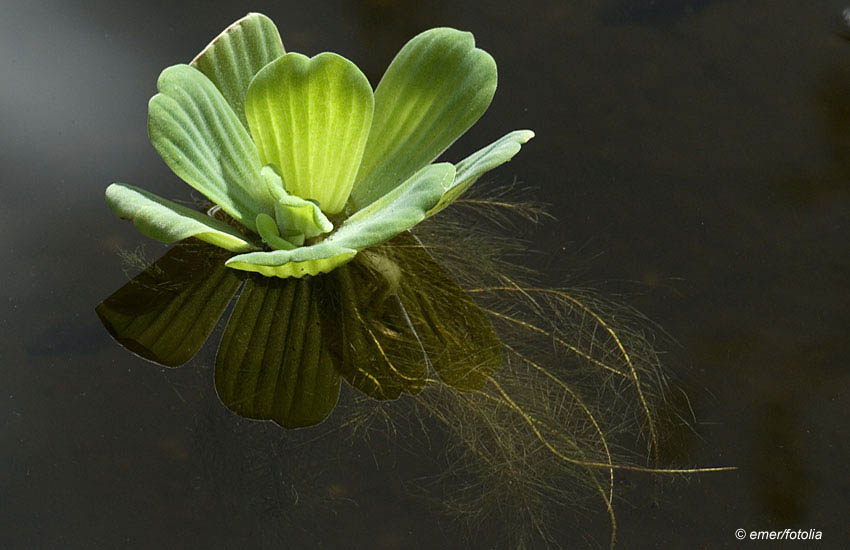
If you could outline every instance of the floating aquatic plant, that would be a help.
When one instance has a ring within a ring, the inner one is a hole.
[[[636,463],[623,454],[624,436],[645,438],[647,453],[657,461],[661,430],[657,410],[666,398],[666,382],[655,354],[640,331],[622,322],[626,311],[588,293],[542,288],[523,282],[526,270],[503,262],[504,254],[522,247],[485,229],[489,220],[506,225],[516,216],[532,222],[543,212],[535,205],[498,198],[462,196],[482,174],[511,159],[534,134],[526,130],[512,132],[455,165],[432,162],[484,113],[496,90],[496,65],[468,33],[444,28],[423,32],[403,47],[374,91],[355,64],[333,53],[310,57],[284,52],[277,29],[267,17],[252,13],[227,28],[189,64],[163,70],[149,110],[149,134],[156,149],[175,173],[214,204],[200,212],[122,183],[107,188],[109,208],[152,238],[178,244],[96,308],[108,331],[126,348],[163,366],[187,363],[204,344],[235,295],[239,294],[215,357],[215,388],[224,405],[245,418],[271,420],[286,428],[312,426],[325,420],[338,403],[342,378],[362,396],[335,424],[359,432],[376,420],[395,426],[404,415],[426,414],[452,436],[448,451],[455,469],[445,472],[445,484],[458,492],[440,500],[450,515],[509,526],[522,521],[524,529],[510,529],[509,547],[523,547],[533,538],[552,543],[547,514],[575,498],[576,479],[603,500],[612,524],[611,545],[615,540],[614,484],[617,469],[688,473],[699,469],[660,469]]]
[[[490,55],[476,47],[472,34],[448,28],[431,29],[411,39],[396,56],[375,90],[354,62],[329,51],[310,58],[298,53],[285,53],[276,27],[267,17],[252,13],[225,30],[189,64],[165,68],[158,80],[159,93],[150,100],[148,125],[151,142],[175,174],[214,203],[237,223],[235,227],[127,184],[114,183],[106,191],[108,205],[119,217],[131,219],[142,233],[166,243],[194,237],[238,254],[225,260],[227,267],[285,278],[325,273],[348,262],[360,251],[382,243],[407,230],[452,202],[485,172],[509,160],[534,133],[524,130],[512,132],[457,164],[433,162],[485,112],[496,90],[496,64]]]
[[[231,25],[189,64],[165,68],[149,108],[149,132],[153,145],[174,172],[216,205],[205,214],[125,184],[113,183],[106,191],[107,204],[121,217],[131,219],[144,234],[165,242],[184,241],[97,310],[113,335],[140,355],[170,367],[185,363],[199,350],[235,293],[247,278],[217,354],[216,387],[223,401],[233,410],[249,418],[271,419],[290,429],[323,421],[337,402],[341,376],[373,397],[388,399],[422,390],[429,365],[452,387],[468,390],[480,387],[501,361],[499,342],[485,314],[424,252],[407,230],[457,199],[482,173],[509,160],[533,134],[516,130],[457,164],[429,164],[485,112],[496,89],[496,65],[488,53],[476,48],[471,34],[442,27],[415,36],[397,55],[374,92],[356,65],[333,52],[310,57],[284,51],[276,26],[262,14],[251,14]],[[374,248],[390,240],[408,245],[405,257],[393,253],[394,247]],[[452,298],[436,301],[423,288]],[[197,246],[194,240],[206,241],[220,250]]]

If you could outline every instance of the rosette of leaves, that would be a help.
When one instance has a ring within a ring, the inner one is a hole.
[[[388,399],[423,389],[429,364],[444,382],[462,391],[478,388],[500,363],[500,345],[486,317],[406,231],[450,204],[486,172],[511,159],[534,134],[526,129],[512,132],[456,164],[434,161],[488,108],[496,88],[496,64],[488,53],[476,48],[472,34],[447,28],[430,29],[411,39],[396,56],[375,90],[354,63],[334,53],[322,53],[312,57],[285,52],[276,26],[266,17],[254,12],[228,27],[188,64],[164,69],[149,105],[148,129],[152,144],[174,173],[217,206],[224,216],[207,215],[124,183],[115,183],[106,188],[107,205],[121,218],[131,219],[143,234],[164,242],[185,241],[96,308],[111,335],[137,354],[169,367],[187,362],[198,350],[245,281],[216,358],[216,388],[224,403],[237,413],[297,428],[324,420],[337,402],[341,377],[375,398]]]
[[[526,130],[512,132],[455,165],[432,162],[483,114],[494,96],[497,78],[495,61],[475,44],[472,34],[447,28],[430,29],[410,40],[397,55],[374,91],[356,64],[330,51],[311,57],[284,51],[276,26],[262,14],[251,14],[231,25],[188,65],[176,65],[163,70],[158,80],[158,93],[150,100],[148,125],[151,142],[174,173],[219,207],[239,225],[234,227],[122,182],[113,184],[105,191],[108,204],[119,217],[131,219],[142,233],[166,243],[194,237],[238,254],[226,259],[227,267],[285,278],[326,273],[351,260],[358,252],[391,239],[451,203],[483,173],[509,160],[534,133]]]

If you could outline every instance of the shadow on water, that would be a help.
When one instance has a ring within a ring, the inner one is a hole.
[[[242,273],[225,267],[223,263],[227,256],[222,249],[194,240],[179,243],[98,306],[96,312],[111,335],[122,345],[139,356],[164,366],[175,367],[184,364],[194,356],[205,342],[245,277]]]
[[[448,386],[465,392],[479,389],[502,362],[499,341],[487,317],[409,234],[402,235],[378,251],[363,252],[355,261],[322,276],[284,279],[244,273],[224,267],[222,249],[194,240],[178,244],[95,309],[110,334],[127,349],[162,366],[175,367],[186,363],[199,351],[243,282],[245,282],[220,344],[215,365],[216,388],[224,404],[245,418],[272,420],[286,429],[313,425],[325,419],[337,403],[341,375],[353,387],[378,400],[395,399],[403,393],[416,395],[426,386],[429,366]]]
[[[615,492],[620,469],[653,473],[693,473],[712,470],[661,468],[661,448],[684,424],[670,393],[656,354],[646,337],[647,323],[636,314],[585,291],[542,288],[530,283],[532,272],[504,261],[503,255],[521,251],[525,244],[515,238],[499,238],[497,228],[540,217],[540,207],[472,196],[459,202],[450,214],[358,255],[353,261],[322,276],[284,279],[237,272],[223,266],[227,253],[193,239],[178,244],[97,307],[97,313],[112,336],[127,349],[162,366],[174,367],[187,363],[204,344],[233,299],[238,294],[216,354],[214,374],[217,396],[228,409],[246,419],[270,420],[286,429],[319,425],[315,436],[301,429],[285,441],[307,440],[300,449],[328,441],[348,438],[370,442],[379,434],[384,439],[382,455],[405,452],[420,456],[437,448],[443,465],[406,489],[413,497],[472,533],[493,522],[493,544],[535,547],[569,539],[576,526],[563,525],[564,511],[588,506],[592,496],[600,499],[610,521],[610,544],[616,539]],[[268,450],[269,457],[259,461],[271,470],[261,478],[281,479],[293,494],[314,494],[313,490],[298,491],[291,472],[299,470],[300,452]],[[296,497],[269,496],[277,509]],[[299,516],[302,508],[279,510],[283,517]],[[308,463],[322,462],[314,452]]]

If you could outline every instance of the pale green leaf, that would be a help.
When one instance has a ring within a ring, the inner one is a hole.
[[[250,129],[264,163],[273,163],[281,170],[285,187],[288,192],[302,198],[316,200],[324,212],[334,214],[342,210],[350,193],[362,156],[371,124],[374,103],[372,90],[366,76],[350,61],[334,53],[323,53],[311,58],[290,52],[270,63],[255,76],[247,93],[246,114]]]
[[[470,187],[483,174],[511,160],[519,151],[522,145],[534,137],[534,132],[527,130],[518,130],[509,133],[498,140],[474,153],[456,164],[456,176],[453,185],[449,188],[435,208],[428,212],[429,216],[448,206]]]
[[[258,232],[264,242],[274,249],[285,250],[291,250],[297,246],[286,239],[281,237],[276,223],[274,219],[266,214],[260,213],[256,219],[256,224]],[[300,235],[302,243],[303,241],[303,235]]]
[[[284,48],[278,31],[274,23],[267,16],[257,13],[250,13],[225,29],[191,61],[190,65],[205,74],[221,92],[223,96],[247,129],[247,123],[245,117],[245,99],[250,82],[257,72],[270,62],[284,54]]]
[[[329,232],[333,229],[333,225],[324,214],[316,203],[301,198],[287,193],[283,186],[281,178],[270,164],[262,169],[262,174],[275,200],[275,217],[281,233],[290,235],[301,234],[300,242],[292,242],[300,246],[306,238],[311,238]]]
[[[225,263],[228,267],[241,270],[256,272],[266,276],[273,276],[283,278],[293,277],[297,278],[329,272],[335,268],[349,261],[356,255],[357,251],[352,249],[335,246],[324,241],[314,245],[296,248],[292,250],[277,250],[269,252],[256,252],[238,255],[231,258]]]
[[[396,56],[375,91],[375,110],[372,127],[351,197],[358,208],[367,205],[404,181],[418,170],[435,159],[480,118],[489,105],[495,92],[497,80],[496,64],[489,54],[476,48],[472,34],[448,28],[437,28],[423,32],[408,42]]]
[[[169,243],[193,237],[234,252],[244,252],[258,248],[232,227],[211,217],[138,188],[123,183],[113,183],[106,189],[106,198],[109,208],[120,218],[132,220],[136,228],[145,235],[160,241]]]
[[[337,402],[340,386],[340,378],[325,344],[325,332],[319,309],[320,295],[314,289],[317,279],[287,280],[253,276],[248,280],[229,321],[216,356],[215,383],[217,393],[226,406],[241,416],[257,419],[269,419],[288,429],[317,424],[326,418]]]
[[[359,250],[380,244],[417,224],[425,218],[425,214],[437,204],[440,198],[451,185],[455,174],[455,167],[447,162],[425,167],[405,182],[369,206],[355,213],[325,240],[313,245],[289,250],[279,250],[268,252],[255,252],[232,257],[226,264],[230,267],[280,277],[299,277],[328,272],[352,259]]]
[[[406,181],[367,206],[352,215],[332,234],[324,241],[340,246],[360,250],[386,241],[421,222],[428,211],[432,209],[455,179],[455,167],[449,163],[438,163],[421,169]]]
[[[199,71],[187,65],[176,65],[163,70],[158,81],[159,93],[150,100],[148,126],[151,142],[169,167],[187,183],[219,206],[233,218],[253,230],[256,214],[263,212],[273,216],[273,201],[262,181],[260,173],[262,167],[256,147],[248,133],[214,84]]]

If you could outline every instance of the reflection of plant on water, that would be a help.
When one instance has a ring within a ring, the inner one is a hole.
[[[629,438],[645,436],[650,459],[657,461],[661,426],[655,412],[665,398],[665,382],[655,354],[637,326],[622,321],[626,313],[588,295],[525,285],[530,274],[502,260],[520,247],[513,239],[496,237],[498,227],[540,215],[535,205],[460,196],[485,172],[509,160],[533,134],[515,131],[456,165],[430,163],[483,114],[495,90],[495,63],[463,32],[438,28],[415,37],[396,57],[374,94],[354,64],[332,53],[311,58],[283,52],[275,26],[266,18],[253,13],[230,27],[189,65],[165,69],[151,105],[149,128],[154,145],[174,172],[218,205],[211,217],[125,184],[112,184],[106,194],[111,208],[151,237],[177,245],[96,308],[105,326],[122,345],[145,358],[165,366],[183,365],[198,352],[237,293],[238,297],[215,357],[215,388],[224,405],[245,418],[271,420],[288,429],[314,425],[326,419],[338,402],[342,379],[366,397],[342,424],[356,431],[380,419],[390,424],[399,421],[387,400],[414,399],[415,410],[440,423],[449,437],[454,469],[445,475],[466,480],[443,504],[448,512],[477,520],[496,514],[528,527],[512,533],[518,545],[536,537],[550,540],[547,510],[575,500],[576,485],[586,485],[603,499],[612,525],[611,544],[617,535],[613,505],[616,469],[679,473],[707,470],[648,468],[629,464]]]

